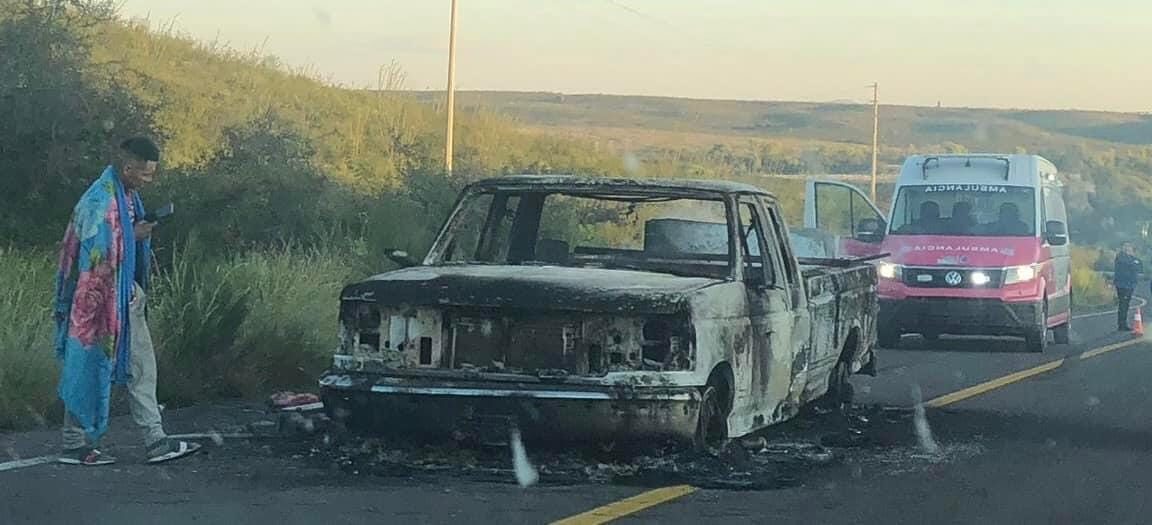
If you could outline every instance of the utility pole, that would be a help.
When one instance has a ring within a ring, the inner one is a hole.
[[[878,146],[878,83],[874,83],[870,86],[873,90],[873,99],[874,121],[872,141],[871,178],[871,198],[874,203],[877,197],[877,168]]]
[[[453,140],[454,118],[455,72],[456,21],[457,17],[457,0],[451,0],[451,15],[447,81],[446,114],[445,165],[446,171],[451,174],[453,167]]]

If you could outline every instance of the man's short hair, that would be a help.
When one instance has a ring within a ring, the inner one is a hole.
[[[159,148],[151,139],[142,136],[138,136],[127,139],[120,144],[120,149],[127,155],[138,160],[144,161],[159,162],[160,158],[160,152]]]

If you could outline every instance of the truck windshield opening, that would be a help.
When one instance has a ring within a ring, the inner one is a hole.
[[[697,198],[663,197],[654,198],[603,194],[574,194],[528,191],[514,192],[501,191],[475,193],[465,198],[438,244],[443,247],[433,264],[544,265],[638,270],[689,276],[727,278],[731,272],[731,254],[726,207],[723,201]]]

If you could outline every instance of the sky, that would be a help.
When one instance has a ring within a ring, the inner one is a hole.
[[[727,99],[826,101],[865,101],[871,98],[870,84],[878,81],[881,102],[889,104],[1048,109],[1089,109],[1152,112],[1152,67],[1147,63],[1152,47],[1152,2],[1140,0],[789,0],[458,0],[457,88],[461,90],[505,90],[648,95]],[[333,81],[352,86],[375,87],[379,68],[395,60],[406,73],[405,89],[445,89],[451,0],[121,0],[123,16],[145,18],[155,27],[169,25],[197,39],[222,41],[242,50],[258,48],[293,66],[308,68]]]

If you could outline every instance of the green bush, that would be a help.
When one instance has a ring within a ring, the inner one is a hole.
[[[336,331],[335,318],[340,288],[353,278],[350,258],[332,252],[287,248],[250,253],[218,259],[201,258],[194,242],[176,254],[171,268],[160,275],[153,290],[155,308],[152,325],[157,341],[161,379],[160,394],[169,404],[184,405],[211,398],[251,396],[266,393],[270,388],[303,386],[313,382],[328,360]]]
[[[17,427],[35,423],[41,423],[54,406],[56,399],[57,365],[52,342],[54,330],[51,311],[55,265],[51,256],[40,252],[22,252],[0,248],[0,282],[4,283],[5,292],[0,295],[0,369],[0,429]]]
[[[249,308],[247,288],[236,284],[232,276],[233,268],[227,263],[202,257],[194,242],[190,242],[184,249],[175,253],[171,266],[154,278],[149,300],[149,322],[157,352],[160,378],[159,393],[162,400],[179,405],[191,403],[208,396],[223,396],[239,394],[227,372],[233,368],[234,349]]]
[[[114,6],[108,0],[75,0],[64,3],[0,0],[0,191],[0,244],[47,247],[59,239],[76,199],[105,166],[108,150],[126,135],[151,128],[151,119],[138,99],[134,98],[108,69],[93,63],[90,50],[96,27],[114,18]]]
[[[235,349],[237,360],[231,372],[238,394],[247,395],[266,392],[273,388],[312,384],[330,360],[332,351],[337,342],[337,317],[340,289],[354,278],[350,257],[338,253],[319,250],[296,250],[286,249],[249,254],[234,260],[232,277],[238,286],[246,286],[249,308]]]
[[[1074,306],[1089,308],[1112,304],[1116,300],[1114,291],[1105,278],[1096,268],[1100,255],[1100,251],[1094,248],[1077,246],[1072,248],[1071,256],[1072,272],[1072,290]]]

